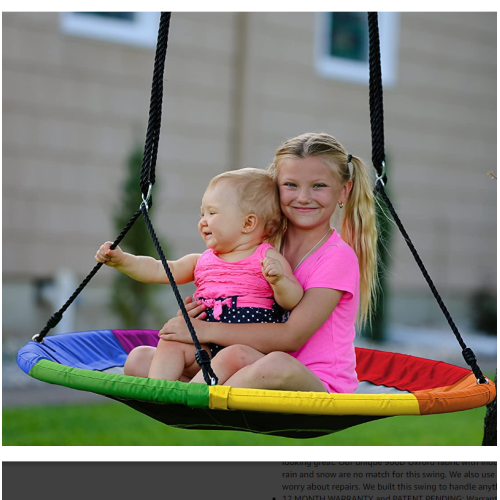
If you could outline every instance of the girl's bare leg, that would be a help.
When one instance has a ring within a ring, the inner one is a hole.
[[[154,355],[156,351],[156,348],[149,346],[140,346],[133,349],[128,356],[124,366],[124,374],[127,375],[147,378]]]
[[[228,379],[241,369],[255,362],[265,356],[262,353],[250,347],[242,345],[234,345],[225,348],[221,351],[212,359],[211,364],[212,369],[217,376],[219,385],[224,385]],[[201,370],[197,375],[192,378],[191,382],[205,383]]]
[[[195,359],[196,349],[194,345],[173,341],[160,340],[150,366],[148,377],[155,379],[189,381],[200,369]],[[201,346],[209,352],[208,346]]]
[[[225,385],[242,388],[301,391],[328,392],[319,378],[299,361],[286,353],[282,352],[272,352],[262,357],[253,363],[243,368],[237,372],[225,382]]]

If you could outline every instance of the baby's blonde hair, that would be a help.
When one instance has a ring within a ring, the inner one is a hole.
[[[343,215],[341,233],[343,239],[355,252],[358,258],[360,273],[360,306],[357,325],[361,326],[371,318],[377,287],[377,231],[373,191],[373,187],[364,164],[360,158],[351,155],[352,173],[349,168],[348,155],[344,147],[332,136],[322,133],[307,133],[286,141],[276,152],[274,162],[269,168],[269,172],[276,181],[280,164],[287,159],[304,158],[312,156],[321,158],[331,170],[334,177],[343,185],[352,180],[353,184],[351,192],[343,210]]]
[[[207,187],[207,191],[214,187],[222,181],[228,181],[237,191],[239,205],[241,209],[246,215],[251,214],[255,214],[264,233],[264,240],[275,246],[281,235],[283,222],[283,216],[280,208],[278,187],[275,181],[267,171],[255,168],[245,168],[237,170],[223,172],[212,179]]]

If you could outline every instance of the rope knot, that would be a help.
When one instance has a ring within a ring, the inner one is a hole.
[[[476,357],[473,351],[468,347],[466,347],[462,352],[464,359],[469,366],[471,366],[477,362]]]
[[[58,311],[54,313],[49,320],[48,319],[47,326],[51,329],[53,328],[61,321],[62,317],[63,317],[61,312],[59,311]]]
[[[203,349],[198,349],[195,354],[195,358],[197,362],[200,367],[203,367],[203,365],[210,365],[210,357],[208,353],[208,352]]]

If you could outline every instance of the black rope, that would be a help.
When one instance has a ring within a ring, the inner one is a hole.
[[[382,176],[384,183],[388,182],[385,173],[385,150],[384,127],[383,100],[383,92],[380,48],[378,22],[378,17],[376,12],[368,12],[369,42],[369,101],[372,144],[372,163],[377,172],[378,176]]]
[[[212,385],[217,384],[218,380],[212,370],[209,356],[201,347],[178,289],[147,212],[152,206],[151,188],[155,181],[155,172],[161,124],[163,93],[163,79],[165,62],[168,43],[168,35],[170,23],[171,13],[161,13],[154,67],[148,127],[141,171],[140,184],[144,202],[141,206],[143,216],[160,258],[189,331],[196,349],[196,361],[202,369],[206,383]]]
[[[140,177],[140,184],[143,197],[146,197],[150,190],[150,186],[154,185],[156,178],[155,172],[160,133],[162,111],[163,91],[163,79],[166,55],[168,44],[168,36],[170,23],[171,13],[161,13],[157,42],[153,75],[150,103],[149,118]],[[149,207],[153,206],[151,197],[148,202]]]
[[[72,295],[60,309],[51,316],[46,325],[41,331],[41,332],[33,336],[32,340],[41,343],[48,332],[58,324],[62,318],[64,313],[99,270],[102,267],[103,263],[98,263],[81,283]],[[113,243],[110,248],[115,249],[133,225],[142,212],[139,208]]]
[[[162,13],[160,19],[153,75],[148,126],[147,130],[141,171],[140,184],[143,195],[143,200],[147,200],[148,208],[152,206],[151,188],[155,181],[155,170],[161,123],[161,112],[163,93],[163,77],[168,41],[168,35],[171,13]],[[60,310],[53,314],[41,332],[33,337],[35,341],[42,342],[47,333],[61,321],[64,313],[103,265],[99,262],[87,276]],[[110,248],[115,249],[142,212],[140,208],[132,217]]]
[[[377,190],[384,200],[393,218],[401,232],[415,260],[430,288],[450,327],[462,349],[462,354],[466,362],[471,368],[475,376],[481,384],[487,382],[478,365],[473,351],[467,347],[460,334],[457,327],[434,284],[410,238],[396,212],[391,202],[386,193],[383,185],[379,182],[377,185]]]
[[[375,189],[383,198],[393,218],[401,232],[411,252],[451,328],[462,349],[462,354],[466,362],[471,368],[479,383],[488,383],[480,369],[473,351],[464,342],[451,316],[426,269],[420,257],[384,189],[387,179],[385,172],[384,130],[383,115],[383,93],[380,54],[378,19],[377,13],[368,13],[369,37],[370,78],[369,82],[370,90],[369,95],[372,136],[372,163],[378,174]]]
[[[148,211],[152,205],[151,189],[155,182],[155,171],[160,134],[163,96],[163,78],[168,40],[171,13],[161,13],[154,67],[150,104],[149,118],[140,177],[140,183],[143,200],[139,209],[130,220],[110,248],[115,249],[135,222],[141,213],[145,221],[171,285],[196,349],[195,358],[202,370],[206,383],[212,385],[217,384],[218,380],[212,369],[209,355],[200,345],[181,296],[178,289],[148,215]],[[94,276],[103,264],[98,263],[60,310],[53,314],[42,331],[33,337],[35,341],[42,342],[47,333],[60,322],[64,313]]]
[[[148,215],[148,211],[146,206],[142,203],[141,208],[143,217],[154,243],[154,244],[166,273],[171,286],[187,326],[196,349],[195,357],[198,364],[201,367],[205,381],[208,385],[215,385],[219,382],[212,369],[209,355],[201,346],[177,286],[153,227]]]

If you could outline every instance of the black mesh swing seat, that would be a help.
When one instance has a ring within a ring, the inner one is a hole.
[[[66,310],[102,266],[97,264],[61,309],[52,316],[43,330],[18,352],[18,364],[25,373],[39,380],[80,390],[91,391],[119,401],[157,420],[173,426],[188,429],[240,430],[282,436],[311,438],[334,432],[369,421],[396,415],[426,415],[464,410],[483,406],[493,401],[496,395],[495,385],[482,374],[472,350],[466,346],[384,190],[386,181],[383,124],[382,88],[377,13],[368,13],[370,44],[370,107],[372,134],[372,162],[377,172],[375,192],[383,198],[429,285],[461,347],[468,369],[437,361],[400,354],[360,348],[356,349],[356,368],[360,388],[353,394],[330,394],[324,393],[241,389],[217,385],[217,378],[199,343],[187,312],[149,218],[148,211],[152,204],[151,189],[155,181],[155,169],[160,130],[163,89],[163,74],[167,45],[170,13],[161,13],[154,69],[149,121],[140,180],[142,203],[111,247],[115,249],[141,214],[146,223],[191,335],[206,384],[164,381],[123,375],[123,366],[130,350],[139,345],[157,346],[157,332],[149,330],[101,330],[45,336],[59,321]]]

